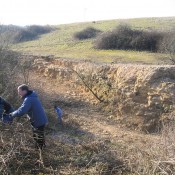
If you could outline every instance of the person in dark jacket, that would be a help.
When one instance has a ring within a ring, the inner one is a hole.
[[[0,98],[0,121],[1,119],[3,123],[10,123],[13,121],[10,119],[8,114],[9,114],[14,111],[12,105],[10,104],[5,100],[1,97]]]
[[[42,149],[45,145],[44,129],[48,122],[48,118],[47,117],[40,101],[37,95],[34,91],[28,89],[30,88],[27,85],[23,84],[18,87],[18,94],[22,97],[23,101],[22,105],[15,111],[10,114],[12,118],[24,116],[22,115],[27,114],[31,123],[32,128],[33,132],[33,137],[35,141],[36,145],[37,148]]]

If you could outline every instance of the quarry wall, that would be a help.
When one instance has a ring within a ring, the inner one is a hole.
[[[171,114],[174,110],[175,98],[175,66],[163,65],[144,65],[122,64],[101,64],[83,61],[75,61],[63,59],[59,59],[46,57],[35,57],[33,66],[34,70],[43,76],[58,80],[54,82],[69,81],[77,88],[81,86],[87,90],[91,89],[93,93],[97,96],[97,99],[106,105],[106,109],[112,112],[115,116],[116,120],[135,129],[145,130],[143,131],[153,132],[158,129],[163,121],[169,120],[172,116]],[[83,80],[85,84],[81,84]]]

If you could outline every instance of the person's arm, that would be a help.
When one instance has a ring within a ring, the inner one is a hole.
[[[31,99],[30,98],[26,98],[21,106],[22,107],[20,107],[15,111],[11,113],[11,115],[14,119],[14,117],[18,117],[22,116],[28,112],[30,110],[31,106]]]

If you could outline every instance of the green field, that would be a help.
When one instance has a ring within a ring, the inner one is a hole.
[[[122,23],[129,24],[132,28],[145,30],[148,29],[154,29],[162,31],[169,30],[175,27],[175,17],[170,17],[166,18],[144,18],[134,19],[116,20],[102,21],[82,23],[78,23],[61,25],[55,26],[56,30],[53,32],[48,34],[42,35],[39,39],[14,45],[12,47],[13,50],[18,51],[29,54],[40,55],[54,55],[57,57],[64,58],[79,59],[95,61],[106,62],[114,62],[123,63],[124,62],[135,63],[160,64],[167,60],[167,55],[158,53],[143,52],[133,51],[111,50],[97,50],[93,49],[93,43],[94,39],[91,39],[80,41],[74,39],[73,36],[74,33],[83,29],[87,27],[93,27],[99,29],[103,31],[108,31],[114,29],[118,25]]]

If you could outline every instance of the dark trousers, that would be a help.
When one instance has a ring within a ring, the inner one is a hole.
[[[45,125],[41,126],[36,128],[32,126],[33,136],[34,142],[35,140],[35,145],[37,149],[43,149],[44,146],[45,148],[45,134],[44,133]]]

